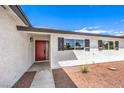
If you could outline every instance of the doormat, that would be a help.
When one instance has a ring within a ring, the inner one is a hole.
[[[52,70],[55,83],[55,87],[58,88],[77,88],[77,87],[67,74],[64,70],[60,68],[61,69],[56,69]]]
[[[28,72],[24,73],[24,74],[17,82],[13,87],[14,88],[29,88],[30,87],[36,73],[36,71],[31,71],[33,72]]]

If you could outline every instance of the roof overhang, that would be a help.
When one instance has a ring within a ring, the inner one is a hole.
[[[88,33],[77,32],[62,30],[54,29],[44,28],[30,27],[21,26],[17,26],[17,30],[21,31],[25,31],[36,32],[40,32],[38,33],[42,32],[47,33],[52,33],[65,34],[71,34],[80,35],[93,36],[105,37],[118,38],[124,38],[123,36],[119,36],[107,35],[96,34]]]
[[[31,23],[30,22],[24,13],[20,6],[16,5],[9,5],[9,6],[13,11],[13,13],[14,11],[16,15],[23,21],[26,26],[17,26],[17,30],[22,31],[37,32],[52,33],[67,34],[83,35],[90,36],[95,36],[104,37],[119,38],[124,38],[124,36],[120,36],[108,35],[95,34],[89,33],[85,33],[79,32],[69,31],[56,29],[42,28],[32,27]],[[3,6],[2,6],[3,8],[5,7]]]
[[[22,20],[24,24],[30,27],[31,25],[30,21],[28,19],[25,15],[20,6],[16,5],[9,5],[9,6],[13,11],[13,13],[14,11],[16,15]]]

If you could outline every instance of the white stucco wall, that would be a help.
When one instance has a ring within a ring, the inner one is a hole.
[[[54,70],[54,68],[58,68],[64,66],[72,66],[84,64],[100,63],[104,62],[117,61],[124,60],[124,39],[115,38],[103,37],[87,36],[80,35],[58,34],[51,34],[51,39],[50,37],[51,45],[51,66]],[[70,50],[58,51],[58,37],[63,37],[67,39],[90,39],[90,45],[91,47],[89,53],[87,50],[87,52],[83,50]],[[117,52],[117,50],[107,50],[99,51],[98,48],[98,40],[110,40],[114,41],[118,40],[120,44],[120,48]]]
[[[41,31],[42,32],[38,32],[30,31],[25,33],[33,34],[34,35],[34,39],[47,40],[49,40],[49,48],[50,46],[49,53],[50,53],[49,60],[52,70],[53,69],[59,68],[65,66],[72,66],[84,64],[101,63],[105,62],[120,61],[124,60],[124,39],[120,38],[103,37],[93,36],[76,35],[72,34],[65,34],[45,33]],[[58,37],[64,37],[66,39],[90,39],[90,51],[88,52],[89,51],[79,50],[70,50],[58,51]],[[119,41],[119,50],[107,50],[99,51],[98,48],[98,40],[104,40],[108,41],[106,40],[115,41]],[[47,37],[46,36],[46,35],[50,37],[49,38]]]
[[[22,33],[18,31],[17,32],[16,25],[25,25],[16,17],[18,16],[13,15],[13,13],[7,9],[4,10],[1,6],[0,8],[0,87],[12,87],[15,82],[16,84],[16,82],[32,64],[33,63],[32,58],[33,58],[32,51],[32,44],[29,39],[30,35],[25,33]]]
[[[9,10],[4,10],[4,9],[0,7],[0,75],[0,87],[12,87],[13,84],[16,83],[16,82],[33,63],[35,61],[34,58],[34,51],[35,45],[34,47],[34,42],[30,42],[30,36],[33,36],[34,40],[49,40],[49,48],[50,46],[49,53],[49,58],[50,64],[53,69],[65,66],[72,66],[84,64],[101,63],[103,62],[116,61],[124,60],[124,39],[114,38],[100,37],[90,36],[76,35],[68,34],[42,33],[33,33],[21,32],[17,31],[16,26],[17,25],[24,25],[22,21],[14,14]],[[72,50],[58,51],[58,37],[63,37],[67,39],[90,39],[90,45],[91,47],[89,52],[87,52],[83,50]],[[115,41],[115,40],[119,41],[120,45],[120,47],[118,51],[114,50],[107,50],[99,51],[98,48],[98,40],[110,40]]]

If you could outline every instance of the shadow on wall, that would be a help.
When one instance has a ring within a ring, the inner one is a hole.
[[[63,51],[60,51],[59,54],[59,61],[63,61],[72,60],[78,60],[77,56],[75,55],[74,50],[67,50]]]
[[[79,61],[81,57],[81,60],[83,58],[84,60],[85,54],[84,56],[84,51],[78,50],[67,50],[59,52],[60,53],[59,56],[57,64],[54,65],[58,66],[54,68],[59,68],[63,67],[68,66],[81,65],[83,61],[81,61],[83,60]]]
[[[77,88],[77,87],[67,74],[64,70],[65,69],[59,68],[61,69],[53,69],[53,74],[55,83],[55,87],[58,88]]]

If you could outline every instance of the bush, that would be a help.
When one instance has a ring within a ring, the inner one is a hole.
[[[82,65],[81,69],[82,73],[87,73],[88,71],[88,65],[86,64],[84,65]]]

